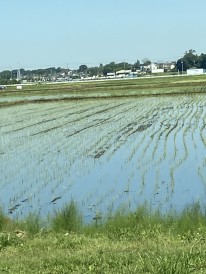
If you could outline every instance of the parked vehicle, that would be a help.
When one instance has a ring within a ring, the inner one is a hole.
[[[0,85],[0,90],[5,90],[7,88],[4,86]]]

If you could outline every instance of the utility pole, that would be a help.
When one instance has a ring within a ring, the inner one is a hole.
[[[11,69],[10,80],[10,84],[12,84],[12,67]]]
[[[182,67],[182,76],[183,74],[183,61],[181,61]]]
[[[21,73],[19,68],[17,71],[17,81],[20,81],[21,79]]]

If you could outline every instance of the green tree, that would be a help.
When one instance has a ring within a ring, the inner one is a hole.
[[[115,74],[116,70],[115,62],[110,62],[112,63],[107,64],[104,66],[102,71],[104,76],[108,75],[107,74],[107,73],[111,73],[114,72]]]
[[[148,58],[144,58],[142,61],[145,66],[152,64],[151,63],[151,62]]]
[[[116,71],[121,70],[130,70],[132,66],[132,65],[127,62],[123,62],[116,64],[115,68],[116,66]]]
[[[198,60],[198,64],[200,68],[202,68],[206,69],[206,54],[203,54],[203,53],[199,56]]]
[[[100,63],[98,70],[98,74],[99,76],[103,75],[103,68],[104,68],[103,64]]]
[[[85,74],[87,72],[88,68],[86,65],[80,65],[78,71],[80,73]]]
[[[140,69],[140,61],[138,60],[133,64],[132,69],[134,71]]]
[[[176,65],[177,72],[178,71],[183,71],[181,70],[185,71],[190,68],[193,67],[199,67],[199,59],[197,54],[194,53],[196,53],[195,50],[190,49],[189,51],[186,51],[183,57],[183,58],[178,59]]]
[[[5,80],[8,79],[8,81],[11,77],[11,71],[7,70],[5,70],[0,73],[0,78]]]
[[[88,68],[88,74],[90,77],[94,76],[98,76],[99,72],[99,68],[97,67],[90,67],[92,68]]]

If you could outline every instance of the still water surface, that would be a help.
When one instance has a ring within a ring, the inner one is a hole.
[[[206,95],[191,95],[189,96],[163,97],[92,100],[71,102],[55,102],[51,103],[18,105],[11,107],[0,108],[0,198],[4,211],[13,216],[24,216],[30,212],[38,212],[43,215],[58,209],[73,199],[77,202],[87,221],[91,221],[95,215],[116,210],[122,204],[127,208],[132,210],[146,202],[151,209],[159,209],[163,212],[174,209],[179,211],[187,205],[199,201],[203,206],[206,195]]]

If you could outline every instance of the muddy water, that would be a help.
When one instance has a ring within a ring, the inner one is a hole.
[[[102,214],[113,211],[122,205],[131,210],[145,202],[153,209],[159,209],[164,212],[171,209],[180,210],[190,203],[197,202],[204,204],[206,187],[206,97],[202,95],[185,96],[115,99],[96,100],[73,102],[62,102],[16,106],[0,109],[0,199],[4,210],[13,216],[23,216],[31,211],[39,212],[44,215],[61,207],[72,199],[77,202],[87,220],[92,220],[96,214]]]

